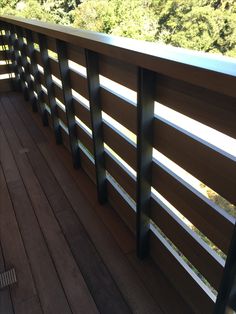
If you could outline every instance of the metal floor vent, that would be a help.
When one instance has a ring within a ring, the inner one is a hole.
[[[14,268],[11,269],[2,273],[0,273],[0,289],[2,289],[6,287],[10,286],[17,282],[16,273]]]

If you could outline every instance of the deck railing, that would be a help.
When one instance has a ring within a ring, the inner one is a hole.
[[[0,16],[1,34],[1,59],[7,63],[0,65],[0,74],[12,73],[6,78],[2,77],[0,90],[20,89],[32,106],[32,110],[40,114],[44,125],[49,125],[55,133],[56,143],[64,145],[71,153],[74,166],[82,168],[96,184],[99,203],[109,202],[137,237],[137,253],[140,258],[150,255],[195,312],[204,313],[224,313],[229,299],[235,276],[236,261],[235,218],[218,206],[198,188],[200,181],[231,203],[236,205],[236,62],[231,59],[127,39],[35,21]],[[232,138],[223,137],[224,145],[228,140],[231,150],[218,146],[221,135],[218,131]],[[217,141],[207,139],[208,134],[217,135]],[[225,266],[224,255],[228,256]]]

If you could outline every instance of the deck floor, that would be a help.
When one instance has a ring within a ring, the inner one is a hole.
[[[0,291],[0,313],[34,314],[45,313],[65,314],[70,313],[123,313],[191,313],[191,311],[166,278],[150,259],[139,261],[135,255],[135,241],[133,236],[114,210],[108,205],[101,206],[97,203],[95,187],[83,171],[73,169],[69,152],[61,145],[56,145],[50,129],[41,126],[39,115],[31,112],[29,103],[25,102],[19,93],[0,93],[0,186],[1,190],[0,197],[0,272],[15,267],[18,281],[16,285]]]

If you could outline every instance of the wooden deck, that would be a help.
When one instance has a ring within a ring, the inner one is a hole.
[[[18,280],[17,284],[9,289],[0,291],[0,313],[5,314],[11,313],[24,314],[53,313],[57,314],[78,313],[146,313],[191,313],[191,311],[165,277],[149,258],[142,262],[136,258],[134,237],[112,208],[107,205],[101,206],[97,203],[95,187],[83,171],[73,169],[69,153],[61,146],[55,144],[50,128],[42,127],[37,114],[32,114],[28,103],[24,102],[21,95],[16,93],[0,94],[0,151],[1,161],[0,174],[1,178],[0,221],[1,235],[0,258],[0,272],[15,266]]]

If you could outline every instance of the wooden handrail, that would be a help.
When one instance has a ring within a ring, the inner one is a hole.
[[[33,20],[29,20],[18,17],[6,16],[1,16],[0,21],[7,22],[48,36],[57,39],[109,56],[122,60],[153,71],[175,78],[184,80],[193,84],[211,89],[215,91],[219,90],[227,95],[232,96],[236,95],[235,87],[236,67],[236,60],[232,58],[222,58],[221,56],[192,51],[185,49],[145,42],[141,42],[133,39],[117,37],[90,31],[80,30],[71,27],[65,26]],[[225,83],[222,87],[222,79]]]

